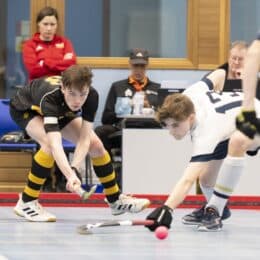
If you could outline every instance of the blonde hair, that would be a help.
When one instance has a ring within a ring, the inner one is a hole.
[[[232,41],[230,48],[230,50],[234,48],[243,49],[248,49],[249,45],[247,42],[238,40],[233,42]]]
[[[193,102],[191,101],[189,97],[183,94],[177,93],[167,96],[162,105],[158,110],[156,116],[156,120],[161,123],[165,121],[166,119],[171,118],[179,122],[186,120],[192,113],[195,113],[195,110]]]

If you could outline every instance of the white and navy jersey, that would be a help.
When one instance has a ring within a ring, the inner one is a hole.
[[[94,120],[98,105],[98,94],[96,90],[91,87],[87,98],[85,102],[82,107],[81,111],[71,111],[64,100],[64,96],[60,88],[61,84],[61,76],[50,76],[52,77],[42,78],[31,81],[31,83],[23,88],[21,88],[11,100],[11,104],[16,110],[21,111],[34,111],[40,115],[42,115],[44,119],[44,123],[46,131],[59,131],[59,125],[58,121],[65,118],[72,118],[79,114],[81,115],[84,120],[91,122],[95,121]],[[47,126],[48,124],[52,127]]]
[[[241,108],[243,96],[243,93],[231,92],[227,92],[217,93],[213,91],[213,83],[207,78],[191,86],[183,92],[186,95],[191,99],[195,107],[196,118],[196,122],[191,132],[191,137],[193,146],[191,162],[200,161],[206,161],[222,159],[226,157],[229,138],[236,128],[235,123],[235,119]],[[260,114],[260,102],[256,100],[256,106],[258,113],[258,118]]]

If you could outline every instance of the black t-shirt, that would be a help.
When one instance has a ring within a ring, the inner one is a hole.
[[[63,94],[61,90],[61,76],[51,76],[53,77],[42,78],[34,80],[28,85],[23,88],[19,89],[15,96],[11,100],[11,105],[16,109],[20,111],[31,110],[35,111],[39,114],[46,118],[51,118],[57,121],[62,118],[74,116],[79,113],[81,113],[82,118],[87,121],[92,122],[94,121],[95,116],[98,106],[98,94],[96,90],[92,87],[90,87],[90,91],[87,98],[80,111],[71,111],[65,102]]]

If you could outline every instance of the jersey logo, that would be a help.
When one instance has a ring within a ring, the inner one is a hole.
[[[43,48],[41,45],[38,45],[35,50],[37,51],[35,52],[38,52],[44,49]]]
[[[129,97],[133,96],[133,92],[129,89],[128,88],[125,92],[125,96],[128,97]]]
[[[45,81],[54,86],[61,85],[61,76],[53,76],[45,78]]]
[[[55,47],[60,49],[64,48],[64,43],[57,43],[56,42]]]
[[[65,113],[65,117],[74,117],[75,115],[75,113],[71,111],[69,111]]]

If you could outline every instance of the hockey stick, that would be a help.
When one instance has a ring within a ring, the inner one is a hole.
[[[78,187],[75,191],[82,199],[83,200],[85,201],[86,200],[94,193],[95,193],[96,189],[97,189],[97,185],[95,185],[91,187],[89,191],[84,190],[82,187]]]
[[[136,225],[143,226],[149,226],[154,224],[154,221],[152,220],[111,220],[112,221],[99,222],[92,224],[88,224],[82,225],[77,228],[77,232],[80,234],[92,234],[91,230],[98,228],[106,227],[123,226],[138,226]]]

